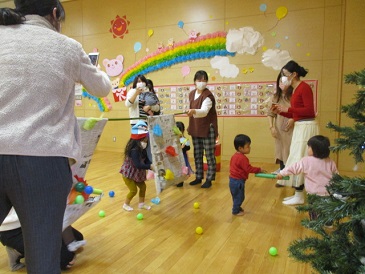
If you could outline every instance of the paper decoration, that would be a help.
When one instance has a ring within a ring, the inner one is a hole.
[[[107,119],[99,119],[95,124],[92,129],[88,130],[83,129],[85,122],[90,118],[84,118],[78,117],[77,119],[78,125],[80,129],[81,139],[81,152],[82,158],[78,160],[75,164],[71,166],[71,169],[73,177],[73,185],[75,185],[79,182],[80,178],[84,178],[91,161],[93,155],[97,144],[99,140],[107,121]],[[88,199],[81,204],[75,204],[67,205],[66,208],[63,223],[63,229],[70,225],[78,219],[92,207],[96,205],[101,199],[102,195],[101,194],[94,197],[89,196]]]
[[[154,134],[150,134],[150,140],[152,159],[155,172],[154,174],[155,178],[155,183],[157,195],[163,190],[187,179],[189,176],[183,173],[183,167],[185,167],[185,162],[180,143],[179,136],[172,130],[176,125],[174,115],[161,115],[157,116],[148,116],[148,123],[149,131],[152,132],[155,127],[161,128],[162,132],[161,136]]]
[[[127,91],[126,87],[121,87],[123,88],[114,89],[112,90],[113,96],[115,102],[125,101],[127,97]]]
[[[222,83],[208,83],[208,88],[214,95],[216,102],[216,109],[218,117],[260,117],[267,116],[268,111],[271,106],[272,96],[276,91],[276,81],[268,81],[264,82],[244,82]],[[161,111],[165,114],[175,114],[180,113],[189,108],[189,100],[188,96],[191,90],[195,89],[195,85],[191,84],[189,85],[155,86],[155,89],[160,101]],[[315,109],[317,109],[317,80],[303,80],[312,88],[314,99]],[[251,67],[246,69],[248,74],[249,73],[253,72],[255,68]]]
[[[284,50],[274,49],[267,49],[262,55],[262,63],[267,67],[271,67],[275,70],[279,70],[288,62],[292,59],[288,51]]]
[[[181,72],[184,78],[185,76],[186,78],[187,74],[188,76],[191,70],[190,67],[186,65],[185,65],[181,68]]]
[[[121,74],[123,70],[123,63],[124,59],[123,55],[119,55],[114,59],[110,59],[112,60],[106,59],[103,60],[103,64],[106,70],[107,75],[112,77],[117,76]]]
[[[117,38],[118,37],[122,39],[124,38],[124,35],[128,33],[128,27],[130,23],[131,22],[127,20],[126,16],[124,16],[121,18],[118,14],[114,20],[111,20],[111,27],[109,31],[110,32],[113,34],[113,38]]]
[[[140,42],[136,42],[134,45],[134,52],[136,53],[140,51],[142,47],[141,43]]]
[[[216,56],[215,57],[211,59],[210,63],[213,69],[219,69],[219,72],[221,77],[232,78],[236,78],[239,73],[239,69],[236,65],[232,64],[229,63],[229,61],[228,57]]]
[[[238,30],[234,29],[230,30],[227,34],[226,41],[227,39],[226,46],[227,51],[232,52],[236,52],[240,54],[246,53],[253,55],[257,52],[258,48],[262,46],[264,42],[264,39],[262,35],[251,27],[243,27]]]
[[[107,97],[102,97],[104,98],[97,97],[90,94],[83,88],[82,91],[82,96],[90,99],[95,101],[97,103],[98,107],[101,112],[107,112],[111,110],[112,108],[112,107]]]
[[[180,63],[198,59],[211,58],[215,56],[233,56],[236,54],[226,51],[226,33],[222,31],[213,33],[197,37],[194,41],[187,40],[175,43],[173,47],[162,47],[156,51],[144,57],[125,70],[120,76],[120,86],[127,86],[132,83],[135,77],[139,74],[145,75],[151,72],[159,70]]]
[[[284,18],[287,14],[288,13],[288,9],[284,6],[280,6],[282,7],[278,7],[276,11],[276,16],[278,20],[280,20]]]

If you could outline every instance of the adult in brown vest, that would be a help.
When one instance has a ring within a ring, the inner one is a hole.
[[[189,93],[190,108],[187,112],[189,119],[189,125],[187,131],[192,137],[194,149],[194,156],[196,172],[196,179],[189,184],[192,185],[196,185],[201,184],[204,177],[203,156],[205,150],[208,168],[207,172],[206,181],[201,186],[201,188],[210,188],[214,179],[215,181],[216,169],[216,164],[214,152],[215,148],[215,141],[218,134],[217,114],[215,106],[216,104],[214,96],[207,88],[208,76],[206,72],[201,70],[196,72],[194,79],[195,89]]]

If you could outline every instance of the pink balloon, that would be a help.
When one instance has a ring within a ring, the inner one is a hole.
[[[190,67],[186,65],[184,66],[183,66],[181,70],[183,77],[187,76],[190,72]]]

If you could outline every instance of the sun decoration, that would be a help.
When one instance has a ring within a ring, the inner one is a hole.
[[[118,14],[114,20],[111,20],[111,27],[109,31],[112,33],[113,33],[113,38],[119,37],[119,38],[123,39],[125,34],[129,33],[128,32],[128,26],[130,23],[131,22],[127,20],[126,16],[124,16],[121,18]]]

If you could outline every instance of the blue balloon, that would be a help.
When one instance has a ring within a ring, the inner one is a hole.
[[[260,11],[265,12],[267,9],[267,5],[265,4],[261,4],[260,7]]]
[[[178,23],[178,27],[181,28],[183,28],[184,24],[184,22],[183,21],[179,21]]]
[[[141,50],[142,46],[140,42],[136,42],[134,45],[134,49],[135,53],[136,53]]]

